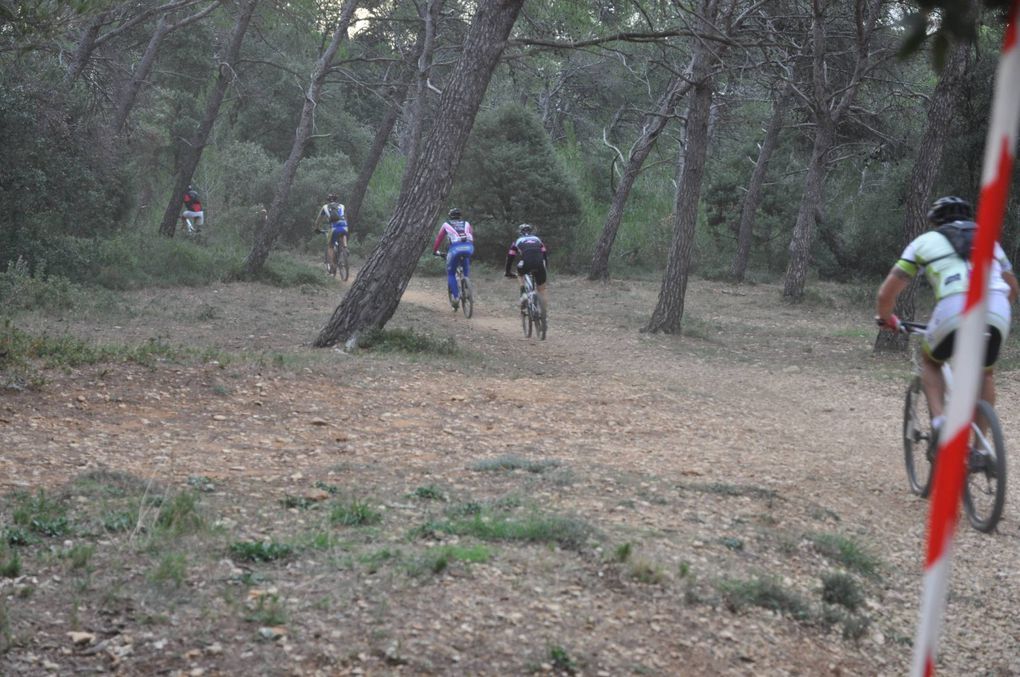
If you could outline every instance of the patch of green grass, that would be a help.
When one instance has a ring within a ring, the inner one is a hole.
[[[488,562],[492,556],[491,550],[483,545],[466,546],[454,545],[445,545],[429,549],[414,560],[407,569],[411,575],[438,574],[448,569],[451,564],[458,562],[471,564]]]
[[[815,550],[830,560],[840,564],[851,570],[867,576],[876,576],[880,567],[880,560],[851,538],[839,534],[829,533],[812,533],[805,535]]]
[[[403,555],[399,549],[382,548],[362,555],[357,558],[359,562],[365,565],[368,573],[376,573],[385,563],[399,561]]]
[[[549,647],[548,656],[554,670],[560,672],[572,675],[576,674],[578,667],[576,663],[569,654],[565,648],[560,645],[553,645]]]
[[[234,393],[233,389],[226,385],[222,384],[214,384],[211,389],[214,394],[221,397],[228,397]]]
[[[560,466],[560,461],[553,459],[545,459],[533,461],[514,455],[504,455],[493,459],[485,459],[472,464],[471,469],[476,471],[489,472],[523,470],[533,473],[539,474]]]
[[[474,537],[484,541],[496,541],[556,544],[566,549],[581,550],[595,534],[594,530],[588,523],[576,518],[538,513],[519,518],[503,515],[480,514],[470,518],[431,523],[426,528],[432,532]]]
[[[155,521],[155,526],[159,529],[176,536],[197,532],[206,528],[206,518],[200,513],[197,495],[189,491],[182,491],[163,501],[161,505]]]
[[[285,606],[277,594],[265,594],[258,597],[254,608],[245,618],[245,620],[264,626],[280,626],[286,624],[287,620],[287,615]]]
[[[177,552],[171,552],[164,555],[160,560],[150,575],[150,579],[154,582],[159,584],[170,585],[177,588],[181,587],[186,579],[187,573],[187,558],[185,554]]]
[[[340,493],[340,489],[338,486],[326,483],[321,481],[317,481],[314,485],[316,489],[317,488],[327,492],[329,494],[334,496]]]
[[[2,533],[2,538],[0,542],[14,546],[23,546],[30,545],[36,541],[26,528],[16,527],[6,527]]]
[[[245,561],[260,562],[268,562],[283,559],[291,555],[294,550],[290,544],[269,540],[264,541],[241,541],[230,544],[230,552],[237,558]]]
[[[132,496],[141,496],[151,486],[150,482],[129,473],[104,469],[85,472],[73,481],[73,492],[77,495],[88,497],[107,498],[122,498]]]
[[[691,483],[679,485],[678,488],[728,497],[746,497],[769,500],[775,500],[779,494],[774,490],[762,487],[749,485],[738,485],[726,483],[716,482],[712,483]]]
[[[21,572],[21,560],[18,552],[4,543],[0,543],[0,577],[15,578],[19,576]]]
[[[728,609],[737,612],[749,606],[757,606],[779,612],[798,620],[807,620],[810,614],[809,604],[799,594],[786,588],[774,578],[756,578],[748,580],[724,579],[717,584]]]
[[[95,546],[91,544],[76,544],[66,551],[65,555],[70,565],[71,570],[76,572],[89,571],[91,559],[95,552]]]
[[[668,576],[661,566],[647,560],[640,558],[631,559],[627,572],[628,578],[637,582],[650,585],[662,585],[668,581]]]
[[[744,549],[744,543],[741,539],[733,537],[721,537],[719,542],[730,550],[741,551]]]
[[[628,561],[632,554],[633,549],[631,543],[627,542],[620,545],[614,550],[613,555],[614,561],[622,563]]]
[[[368,526],[382,523],[382,514],[367,503],[355,499],[348,502],[335,504],[330,513],[330,522],[336,525],[349,526]]]
[[[305,497],[289,495],[287,495],[281,500],[281,504],[288,509],[294,509],[305,510],[311,508],[316,505],[317,501]]]
[[[432,354],[446,356],[458,355],[459,351],[452,337],[438,339],[427,334],[410,329],[399,328],[393,329],[372,330],[362,335],[358,341],[359,348],[381,352],[398,352],[414,354]]]
[[[427,500],[445,501],[446,499],[444,492],[438,487],[434,485],[416,487],[413,493],[416,498]]]
[[[208,477],[199,475],[188,476],[187,483],[188,486],[197,491],[208,493],[214,492],[216,488],[214,481]]]
[[[150,338],[144,343],[132,345],[94,344],[70,335],[50,336],[46,334],[35,336],[22,332],[8,322],[0,328],[0,354],[4,354],[3,361],[18,364],[25,364],[31,361],[41,362],[45,367],[75,367],[106,362],[130,362],[150,366],[161,360],[178,360],[187,356],[188,352],[184,349],[174,347],[158,338]],[[0,369],[5,365],[0,362]]]
[[[50,497],[40,488],[35,495],[24,492],[17,492],[14,496],[14,507],[12,513],[12,518],[15,525],[25,528],[34,533],[50,537],[62,536],[71,532],[71,526],[67,516],[67,505],[62,501]]]
[[[860,586],[852,576],[842,573],[831,573],[822,576],[822,600],[829,604],[837,604],[853,611],[864,603],[864,595]]]
[[[103,514],[101,518],[101,523],[104,529],[108,532],[119,532],[128,531],[134,528],[138,523],[138,515],[137,510],[122,510],[120,511],[109,511]]]

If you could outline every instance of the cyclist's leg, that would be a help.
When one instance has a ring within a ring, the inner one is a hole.
[[[955,333],[961,322],[965,298],[965,294],[955,294],[938,301],[929,320],[922,344],[923,352],[921,367],[922,386],[926,396],[933,421],[940,425],[944,412],[944,404],[946,389],[945,377],[942,372],[942,364],[952,356],[955,340]]]
[[[327,247],[327,259],[331,269],[335,267],[337,263],[335,259],[334,245],[339,241],[341,234],[339,230],[334,228],[331,228],[330,238]]]
[[[548,299],[546,293],[547,272],[544,264],[536,267],[533,271],[537,290],[543,304],[543,308],[546,314],[548,313]]]
[[[993,369],[999,355],[1001,347],[1008,337],[1011,320],[1011,306],[1007,294],[994,292],[989,294],[988,301],[988,339],[986,347],[985,364],[985,371],[982,386],[981,398],[994,407],[996,399],[996,394]]]
[[[446,264],[448,287],[449,294],[454,301],[459,300],[459,291],[456,278],[456,268],[458,256],[458,252],[455,246],[451,245],[447,254]]]

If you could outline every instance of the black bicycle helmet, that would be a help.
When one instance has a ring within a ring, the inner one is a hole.
[[[530,224],[524,223],[518,226],[518,232],[521,236],[533,233],[535,228]]]
[[[965,199],[955,196],[944,196],[935,200],[927,214],[927,220],[934,226],[939,226],[948,223],[962,220],[969,221],[974,219],[974,211],[972,205]]]
[[[448,218],[456,220],[461,220],[462,216],[460,209],[456,208],[452,208],[448,213]]]
[[[330,193],[327,197],[327,202],[336,202],[339,200],[338,195],[334,193]]]

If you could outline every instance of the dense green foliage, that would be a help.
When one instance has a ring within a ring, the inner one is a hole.
[[[122,289],[148,285],[203,284],[233,276],[279,186],[313,64],[327,41],[340,5],[309,0],[260,4],[231,87],[193,179],[207,211],[204,243],[171,243],[156,235],[182,150],[198,126],[216,70],[214,62],[231,30],[236,9],[228,2],[165,38],[122,132],[110,129],[112,114],[161,19],[156,1],[110,2],[26,7],[0,19],[0,125],[5,161],[0,168],[0,271],[19,269],[0,286],[9,307],[30,307],[43,297],[70,298],[57,286],[55,295],[33,291],[26,279],[68,278],[76,283]],[[533,222],[552,248],[559,270],[583,269],[602,227],[625,158],[670,74],[684,69],[691,50],[689,37],[609,43],[604,47],[551,50],[530,47],[527,42],[585,40],[617,31],[657,29],[691,20],[685,10],[667,4],[603,2],[591,7],[569,3],[531,6],[495,74],[462,159],[449,203],[460,207],[476,227],[478,259],[497,262],[520,222]],[[373,171],[358,223],[351,223],[356,255],[376,244],[398,199],[417,91],[414,71],[423,26],[410,4],[370,0],[362,20],[341,49],[315,110],[313,133],[285,207],[280,242],[316,264],[321,244],[310,225],[329,190],[348,200],[386,112],[396,96],[402,111]],[[923,50],[904,60],[885,60],[862,86],[852,114],[837,131],[812,248],[813,270],[820,277],[843,280],[882,275],[903,243],[903,200],[936,77]],[[695,273],[725,277],[733,257],[742,199],[780,80],[767,63],[747,68],[750,51],[733,49],[715,83],[717,94],[693,260]],[[641,171],[624,212],[612,260],[613,271],[661,269],[671,240],[676,169],[683,125],[671,121]],[[812,113],[797,99],[787,114],[757,214],[749,280],[776,279],[783,272],[811,141]],[[982,27],[935,191],[976,197],[1000,27]],[[426,130],[460,49],[474,4],[448,1],[437,29],[433,63],[423,101]],[[74,78],[68,67],[91,22],[105,11],[100,43]],[[810,3],[789,4],[788,30],[802,30]],[[1016,253],[1016,190],[1003,240],[1009,254]],[[877,46],[895,51],[902,46],[891,15]],[[210,7],[212,0],[199,0],[166,16],[174,22]],[[301,277],[276,271],[275,280]]]

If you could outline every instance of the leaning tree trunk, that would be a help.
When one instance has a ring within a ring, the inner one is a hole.
[[[463,47],[462,54],[440,99],[436,124],[425,140],[407,192],[402,194],[385,232],[376,247],[367,259],[351,288],[315,341],[316,346],[322,347],[344,342],[350,347],[356,346],[360,333],[370,329],[383,327],[396,310],[403,292],[431,235],[435,217],[448,194],[469,134],[493,71],[501,55],[524,0],[483,0],[479,5]]]
[[[244,272],[250,276],[260,272],[266,261],[273,244],[280,235],[283,212],[292,187],[294,178],[312,132],[315,112],[324,82],[330,70],[332,61],[342,41],[347,38],[348,28],[357,4],[356,0],[347,0],[342,10],[338,26],[329,45],[316,63],[312,73],[291,150],[282,170],[282,175],[266,218],[256,234],[254,245],[244,262]]]
[[[939,81],[932,95],[928,111],[928,123],[918,147],[918,154],[910,177],[905,202],[904,245],[920,235],[927,227],[926,214],[933,186],[942,163],[944,144],[948,135],[971,47],[967,42],[960,42],[953,49]],[[898,297],[894,312],[904,319],[913,320],[915,315],[916,280],[912,282]],[[907,336],[887,331],[878,331],[874,351],[905,351],[907,346]]]
[[[641,134],[632,148],[624,171],[613,197],[601,235],[596,243],[588,275],[589,280],[607,280],[609,276],[609,258],[622,218],[624,209],[631,190],[641,170],[643,164],[652,150],[660,134],[669,122],[673,110],[682,96],[687,93],[691,85],[684,77],[676,76],[671,80],[659,100],[655,112],[646,116]]]
[[[244,0],[241,4],[239,14],[233,30],[225,58],[218,66],[217,78],[208,98],[203,118],[191,143],[183,150],[178,166],[173,190],[159,229],[160,235],[173,238],[181,211],[182,195],[190,183],[216,119],[225,94],[236,74],[236,67],[244,37],[259,0]]]
[[[737,249],[731,269],[731,275],[738,282],[743,282],[749,262],[757,210],[761,202],[762,192],[770,159],[778,143],[779,134],[782,128],[783,120],[789,101],[789,85],[776,101],[759,152],[742,204],[738,230]]]
[[[409,86],[405,84],[398,89],[392,100],[392,104],[377,128],[372,144],[356,179],[350,191],[346,206],[347,221],[357,228],[361,208],[371,179],[385,150],[387,144],[400,113],[401,103]]]
[[[108,129],[115,134],[120,132],[126,124],[130,113],[136,103],[139,92],[149,76],[162,43],[166,36],[173,32],[205,17],[219,6],[219,2],[213,2],[205,9],[195,14],[176,22],[170,22],[168,13],[161,15],[141,59],[132,74],[131,80],[124,86],[118,97],[113,118]]]
[[[65,77],[65,84],[73,83],[83,72],[96,46],[100,31],[107,20],[110,10],[97,14],[85,28],[76,46],[75,51],[69,63]]]
[[[823,186],[826,173],[826,157],[832,145],[834,136],[831,121],[821,114],[816,126],[814,142],[805,180],[797,218],[789,247],[789,257],[784,286],[784,298],[795,301],[801,300],[805,287],[810,259],[810,252],[817,215],[821,213]]]
[[[413,171],[421,150],[422,138],[427,110],[427,101],[429,90],[429,79],[432,65],[436,31],[436,27],[443,0],[427,0],[425,6],[421,8],[421,17],[424,23],[422,34],[421,49],[417,62],[416,81],[416,91],[412,108],[411,122],[409,129],[409,145],[406,160],[406,168],[401,182],[400,193],[405,193],[413,176]]]
[[[674,233],[656,307],[644,331],[675,334],[680,332],[694,239],[698,207],[707,154],[713,87],[712,79],[705,77],[707,70],[707,55],[702,54],[696,57],[701,63],[694,71],[696,77],[701,76],[693,91],[688,113],[687,145],[683,152],[683,168],[678,180],[674,213]]]

